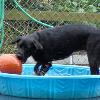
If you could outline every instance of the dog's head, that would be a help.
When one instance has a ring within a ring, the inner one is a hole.
[[[13,42],[12,40],[12,44],[15,44],[16,46],[16,50],[17,48],[16,53],[17,58],[21,60],[23,64],[24,63],[25,63],[28,57],[30,57],[30,56],[35,54],[37,50],[42,49],[43,49],[42,45],[36,40],[33,38],[35,37],[31,38],[27,36],[21,36],[17,37]]]

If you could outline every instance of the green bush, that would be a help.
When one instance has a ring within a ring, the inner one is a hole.
[[[100,1],[98,0],[53,0],[52,4],[50,5],[54,5],[53,6],[52,10],[61,11],[75,12],[100,12],[100,3],[99,5]]]
[[[100,12],[100,0],[48,0],[48,4],[47,1],[45,4],[44,0],[16,0],[21,2],[18,3],[24,8],[28,10],[32,10],[32,9],[41,11],[46,10],[44,11],[51,10],[56,11],[60,11],[75,12]],[[11,8],[9,9],[13,8],[12,9],[14,8],[13,4],[14,6],[13,0],[6,0],[6,4],[8,9]]]

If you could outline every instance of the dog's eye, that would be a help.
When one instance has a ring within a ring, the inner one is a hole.
[[[18,45],[19,48],[23,48],[23,45]]]
[[[25,45],[20,45],[19,48],[22,49],[26,50],[27,48],[27,46]]]

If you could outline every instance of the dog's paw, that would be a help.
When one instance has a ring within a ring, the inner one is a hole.
[[[39,73],[40,76],[44,76],[46,73],[47,72],[41,71]]]
[[[40,76],[40,71],[38,70],[33,72],[35,73],[33,74]]]
[[[47,65],[41,66],[41,68],[39,73],[42,77],[43,76],[47,73],[51,66],[49,64],[45,64]]]
[[[40,73],[39,69],[35,67],[34,70],[34,74],[36,75],[40,75]]]

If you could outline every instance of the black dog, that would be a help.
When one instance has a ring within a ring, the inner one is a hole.
[[[55,60],[63,59],[70,56],[72,53],[81,50],[86,50],[87,52],[90,68],[91,74],[99,74],[100,58],[100,29],[87,25],[74,25],[70,24],[72,25],[66,25],[58,27],[45,29],[45,30],[35,32],[32,34],[26,36],[18,37],[15,41],[14,39],[13,44],[17,43],[17,47],[18,49],[16,53],[16,56],[20,59],[21,59],[23,63],[25,63],[28,57],[32,56],[37,62],[37,63],[35,66],[34,70],[36,74],[41,75],[41,74],[43,75],[49,70],[50,66],[52,66],[51,62]],[[39,71],[39,66],[42,65],[41,69]]]

